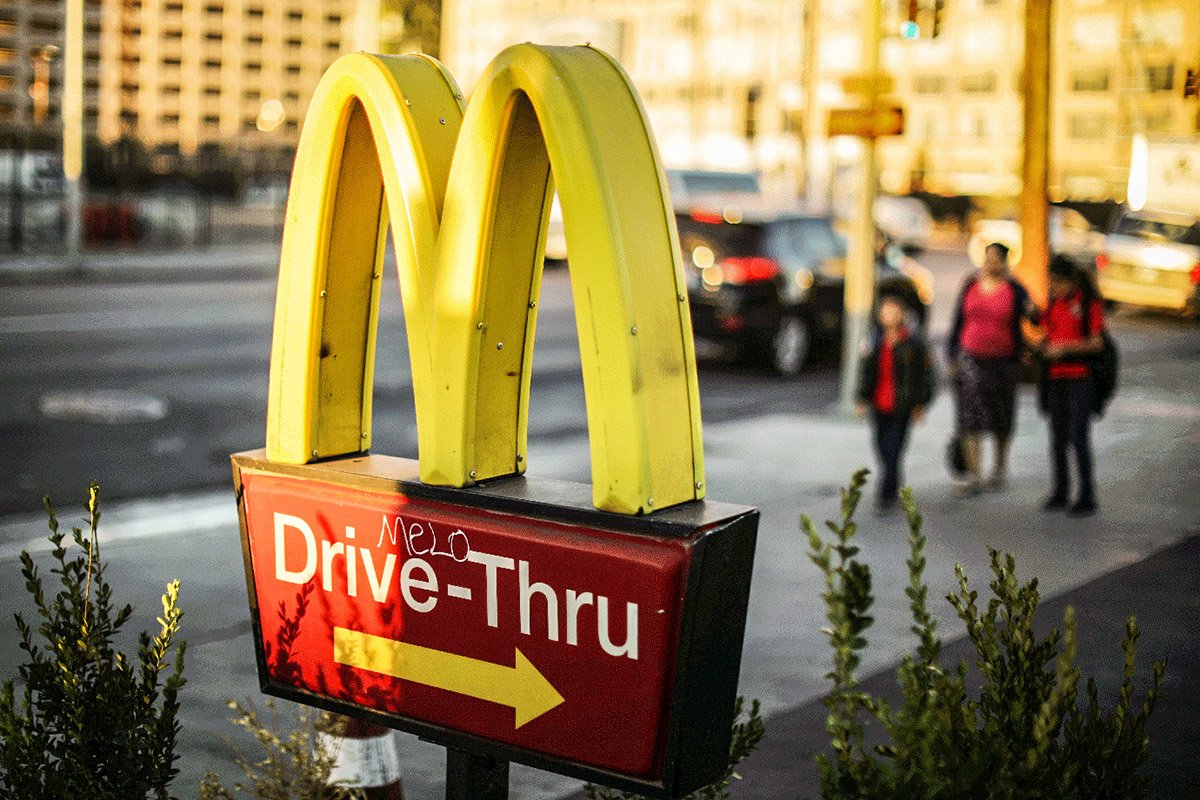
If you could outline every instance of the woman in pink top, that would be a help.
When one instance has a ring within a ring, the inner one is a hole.
[[[967,477],[959,487],[960,495],[973,495],[985,488],[999,490],[1005,487],[1009,444],[1014,427],[1016,390],[1025,343],[1021,329],[1021,318],[1037,314],[1026,289],[1009,274],[1007,260],[1008,248],[1000,243],[991,243],[986,249],[980,272],[968,280],[961,293],[948,343],[948,362],[957,387],[958,423]],[[986,434],[994,438],[995,466],[987,483],[980,478],[982,441]]]

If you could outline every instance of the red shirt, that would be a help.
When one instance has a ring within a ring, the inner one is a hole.
[[[1076,344],[1085,341],[1083,322],[1083,293],[1078,289],[1061,298],[1052,299],[1044,317],[1044,323],[1047,345]],[[1089,374],[1087,365],[1081,360],[1064,360],[1051,363],[1048,374],[1051,379],[1087,378]],[[1090,335],[1100,334],[1104,329],[1103,304],[1098,300],[1093,300],[1090,309]]]
[[[963,303],[963,323],[959,340],[960,348],[968,354],[984,358],[1011,357],[1017,352],[1013,334],[1013,316],[1018,310],[1014,308],[1015,295],[1012,285],[1006,281],[989,294],[983,291],[979,282],[972,284],[965,295]]]
[[[896,392],[894,364],[895,360],[895,347],[885,336],[881,341],[877,365],[877,371],[873,401],[876,409],[883,413],[893,413],[896,408]],[[902,330],[899,335],[898,341],[902,341],[907,338],[907,332]]]

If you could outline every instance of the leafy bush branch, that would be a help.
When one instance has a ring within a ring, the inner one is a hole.
[[[178,693],[185,683],[183,671],[186,642],[175,644],[183,613],[179,605],[179,580],[166,585],[157,634],[140,633],[136,661],[120,650],[114,642],[134,612],[130,604],[116,609],[99,550],[99,484],[91,483],[88,496],[88,534],[75,527],[68,542],[48,497],[44,499],[50,530],[52,573],[61,588],[49,598],[39,569],[27,552],[20,553],[21,571],[36,612],[36,627],[15,614],[20,647],[27,659],[18,669],[19,685],[7,679],[0,690],[0,794],[30,800],[78,797],[118,800],[149,797],[166,800],[169,785],[177,773]]]
[[[1033,627],[1040,598],[1037,579],[1020,583],[1013,557],[990,549],[992,597],[982,607],[961,566],[956,568],[957,589],[946,597],[965,626],[976,653],[975,665],[983,682],[977,694],[967,690],[968,663],[948,669],[942,664],[937,622],[927,607],[923,520],[908,489],[902,497],[909,527],[908,596],[917,644],[915,654],[905,656],[896,671],[903,698],[898,708],[859,689],[856,674],[873,617],[870,567],[857,559],[855,514],[868,472],[857,472],[841,496],[841,520],[826,523],[833,537],[825,540],[808,517],[801,518],[812,560],[824,576],[828,626],[824,629],[833,649],[827,724],[833,754],[818,756],[822,796],[828,800],[903,798],[1059,798],[1063,800],[1144,797],[1147,782],[1139,770],[1148,755],[1147,720],[1153,711],[1163,679],[1164,661],[1154,663],[1149,687],[1139,703],[1135,701],[1137,623],[1130,616],[1123,641],[1124,677],[1112,714],[1102,712],[1094,679],[1087,679],[1087,704],[1079,706],[1076,625],[1073,608],[1064,613],[1063,628],[1039,638]],[[868,747],[866,722],[877,722],[886,743]]]

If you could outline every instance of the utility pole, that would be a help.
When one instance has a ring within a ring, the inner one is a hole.
[[[862,167],[859,178],[857,211],[848,256],[845,278],[842,357],[839,407],[844,414],[853,411],[861,371],[860,352],[870,333],[871,317],[875,291],[875,227],[873,217],[873,207],[877,189],[876,137],[873,131],[861,139],[863,148]],[[864,74],[868,76],[865,93],[868,112],[873,119],[876,115],[881,91],[881,0],[863,0],[862,19],[864,34]]]
[[[82,264],[82,200],[83,130],[84,0],[67,0],[66,7],[64,61],[64,81],[62,101],[63,149],[63,166],[66,194],[66,263],[69,268],[80,268]]]
[[[1022,234],[1022,257],[1017,271],[1019,277],[1037,303],[1044,305],[1047,299],[1048,266],[1049,258],[1047,185],[1048,181],[1051,66],[1051,32],[1052,0],[1026,0],[1025,33],[1023,154],[1021,207],[1019,216]]]
[[[819,62],[818,55],[820,0],[804,0],[804,33],[802,59],[802,84],[805,94],[802,127],[802,156],[805,180],[804,189],[806,203],[813,211],[823,211],[827,204],[827,192],[823,188],[819,175],[824,125],[821,117],[822,107],[819,101]]]

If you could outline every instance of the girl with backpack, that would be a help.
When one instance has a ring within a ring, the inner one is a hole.
[[[1097,357],[1105,348],[1103,303],[1087,277],[1066,257],[1056,256],[1049,263],[1049,302],[1041,325],[1046,336],[1041,349],[1046,362],[1043,399],[1044,410],[1049,418],[1051,459],[1053,471],[1052,491],[1043,504],[1044,511],[1066,510],[1068,515],[1078,517],[1090,516],[1097,511],[1091,442],[1091,417],[1098,407],[1095,374]],[[1074,451],[1079,483],[1079,492],[1074,503],[1070,503],[1070,480],[1068,450]]]

